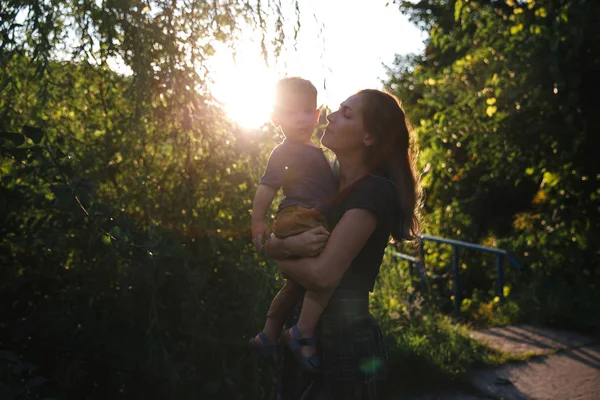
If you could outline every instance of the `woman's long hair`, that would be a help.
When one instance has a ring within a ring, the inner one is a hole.
[[[420,226],[418,216],[421,192],[414,162],[414,157],[411,147],[410,127],[400,103],[396,97],[388,93],[368,88],[357,93],[363,98],[363,123],[366,130],[374,136],[374,144],[369,147],[367,154],[367,165],[373,170],[385,171],[392,182],[396,185],[402,218],[400,232],[392,233],[395,240],[413,240],[419,235]]]

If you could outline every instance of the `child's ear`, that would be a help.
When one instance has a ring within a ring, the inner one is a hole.
[[[320,114],[321,113],[320,109],[317,109],[315,112],[315,117],[314,124],[317,125],[319,124],[319,120]]]

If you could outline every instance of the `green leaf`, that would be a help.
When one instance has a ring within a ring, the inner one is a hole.
[[[29,138],[36,144],[40,143],[44,135],[44,132],[40,129],[35,127],[29,126],[24,126],[23,131],[24,134]]]
[[[463,6],[463,1],[461,0],[457,0],[455,4],[454,17],[455,21],[458,21],[460,18],[461,13]]]
[[[553,187],[557,185],[559,183],[560,179],[558,175],[547,171],[548,172],[544,172],[543,177],[543,183],[549,187]]]
[[[523,24],[518,24],[511,27],[510,30],[511,35],[514,35],[522,31],[523,29]]]
[[[123,238],[123,234],[120,227],[119,226],[115,226],[110,230],[110,234],[114,237],[118,239],[122,239]]]
[[[0,132],[0,138],[11,141],[16,146],[18,146],[24,143],[24,136],[20,134],[11,132]]]
[[[495,106],[488,106],[486,109],[486,114],[490,117],[492,117],[497,111],[497,107]]]
[[[110,245],[112,242],[110,236],[104,234],[101,238],[102,243],[106,245]]]

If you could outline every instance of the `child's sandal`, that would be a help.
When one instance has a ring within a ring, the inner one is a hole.
[[[315,337],[302,338],[296,324],[291,329],[284,332],[284,337],[287,344],[294,354],[304,369],[309,372],[318,372],[322,362],[317,354],[307,358],[303,356],[299,350],[303,346],[315,345]]]
[[[258,334],[259,341],[255,338],[250,339],[249,342],[250,347],[259,354],[262,358],[270,361],[274,366],[278,361],[277,348],[276,344],[271,342],[264,331],[263,331]]]

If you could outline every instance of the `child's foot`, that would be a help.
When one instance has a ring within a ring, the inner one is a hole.
[[[307,371],[316,372],[320,366],[320,360],[317,354],[314,337],[303,337],[298,329],[296,325],[284,332],[284,338],[286,342],[295,355],[298,360]]]
[[[253,338],[249,340],[249,344],[253,349],[257,351],[262,358],[270,360],[273,363],[277,363],[278,359],[277,352],[277,345],[275,341],[271,341],[264,331],[258,334]]]
[[[276,345],[276,341],[270,339],[267,333],[263,331],[262,331],[253,338],[249,340],[249,344],[253,347],[257,349],[270,349],[275,347]]]

